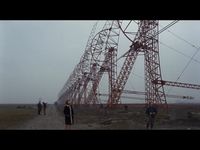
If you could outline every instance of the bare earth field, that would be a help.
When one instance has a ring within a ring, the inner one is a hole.
[[[70,128],[73,130],[145,130],[146,121],[146,117],[144,113],[145,109],[143,104],[129,104],[127,110],[124,109],[124,105],[120,105],[116,108],[109,110],[102,108],[98,105],[94,106],[74,106],[74,110],[75,124]],[[37,115],[37,108],[33,105],[26,105],[22,106],[12,105],[0,105],[0,129],[40,130],[64,130],[64,117],[62,111],[62,106],[60,109],[52,105],[48,105],[47,110],[47,115]],[[169,113],[163,112],[158,109],[159,113],[156,119],[154,130],[177,130],[181,129],[185,130],[192,129],[200,129],[200,104],[169,104]]]
[[[96,109],[91,107],[81,108],[75,108],[77,122],[82,124],[86,124],[90,127],[96,129],[106,129],[110,130],[114,129],[125,130],[145,130],[146,125],[146,121],[147,119],[145,113],[145,109],[143,104],[134,104],[130,105],[129,103],[128,107],[128,111],[124,109],[124,105],[118,106],[119,107],[111,110],[110,110],[106,113],[104,109],[100,109],[100,107],[96,105]],[[182,129],[186,130],[189,129],[200,129],[200,105],[180,104],[170,104],[169,107],[169,111],[168,113],[161,111],[160,110],[156,120],[154,129],[168,129],[173,130],[173,129],[177,130]]]
[[[27,105],[9,104],[1,104],[0,107],[0,129],[6,129],[14,127],[34,118],[37,116],[34,105]]]

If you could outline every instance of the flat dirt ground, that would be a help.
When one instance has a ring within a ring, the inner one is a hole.
[[[83,107],[74,106],[75,118],[75,124],[81,125],[79,129],[84,129],[113,130],[111,129],[118,130],[146,130],[146,124],[147,118],[145,114],[145,106],[142,104],[129,104],[127,110],[125,110],[124,105],[120,105],[110,110],[106,110],[105,108],[100,108],[99,105],[91,107],[89,106],[81,106]],[[186,130],[191,129],[200,129],[200,105],[194,104],[196,105],[186,104],[168,104],[168,114],[166,111],[158,110],[158,114],[155,123],[154,129],[173,129],[177,130],[182,129]]]
[[[111,109],[105,109],[105,107],[101,108],[100,105],[90,106],[83,106],[85,105],[78,106],[74,106],[74,116],[75,120],[74,125],[71,126],[71,130],[146,130],[146,123],[145,106],[142,104],[128,104],[127,110],[125,110],[124,105],[119,105],[115,108]],[[1,124],[0,129],[29,130],[64,130],[64,123],[63,108],[59,106],[59,108],[54,105],[48,105],[46,115],[37,115],[37,109],[34,105],[32,106],[19,107],[15,106],[10,107],[1,105],[0,118],[0,122]],[[158,110],[158,114],[155,123],[154,130],[178,130],[182,129],[185,130],[196,129],[200,129],[200,104],[168,104],[169,109],[168,113]],[[13,123],[13,117],[15,121]]]

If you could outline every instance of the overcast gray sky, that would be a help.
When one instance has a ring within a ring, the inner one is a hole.
[[[0,99],[0,103],[36,103],[40,97],[49,103],[54,103],[57,99],[57,95],[61,89],[76,65],[79,61],[81,56],[84,52],[85,47],[91,30],[93,25],[96,21],[88,21],[83,21],[0,21]],[[168,80],[175,81],[189,60],[189,58],[184,56],[165,46],[160,43],[160,57],[163,79]],[[200,46],[200,21],[180,21],[169,29],[169,30],[195,45],[196,46]],[[160,41],[191,57],[195,53],[196,49],[187,43],[173,36],[170,32],[166,31],[160,34]],[[185,82],[197,84],[200,84],[200,64],[192,61],[178,82]],[[144,91],[144,79],[132,75],[129,79],[129,83],[125,86],[128,89]],[[177,88],[173,88],[169,94],[172,94],[194,96],[197,102],[199,100],[200,92],[196,90]],[[141,55],[137,61],[135,67],[135,73],[144,77],[143,58]],[[160,21],[161,26],[167,25],[170,21]],[[200,51],[194,58],[200,61]],[[121,45],[123,45],[123,40],[121,40]]]

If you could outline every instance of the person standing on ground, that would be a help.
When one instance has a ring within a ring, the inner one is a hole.
[[[46,115],[46,111],[47,103],[43,102],[43,111],[44,115]]]
[[[148,129],[150,125],[151,130],[153,128],[155,120],[155,118],[157,114],[157,109],[151,102],[147,108],[145,113],[146,113],[148,118],[146,126],[147,130]]]
[[[124,105],[125,112],[126,111],[128,111],[128,105]]]
[[[40,100],[38,104],[37,103],[38,111],[38,115],[42,114],[41,113],[42,107],[42,105]]]
[[[67,100],[64,107],[65,122],[65,129],[70,129],[71,126],[74,122],[74,115],[73,108],[69,103]]]
[[[107,116],[108,114],[109,105],[106,105],[104,108],[104,116]]]

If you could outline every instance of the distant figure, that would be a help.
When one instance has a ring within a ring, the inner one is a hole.
[[[103,109],[103,104],[100,104],[100,109]]]
[[[104,115],[107,116],[108,114],[109,105],[106,105],[104,108]]]
[[[46,114],[47,103],[43,102],[43,112],[45,116]]]
[[[102,113],[103,112],[103,108],[104,108],[103,104],[100,104],[99,107],[99,112]]]
[[[42,107],[42,105],[40,100],[38,104],[37,103],[38,111],[38,115],[42,114],[41,113]]]
[[[154,106],[153,105],[151,102],[147,108],[145,113],[146,113],[148,118],[146,126],[147,130],[148,129],[150,125],[151,130],[153,128],[155,120],[155,118],[157,114],[157,108]]]
[[[126,111],[128,111],[128,105],[124,105],[125,112]]]
[[[65,122],[65,129],[70,129],[71,126],[74,122],[74,115],[73,108],[69,103],[67,100],[64,107]]]

